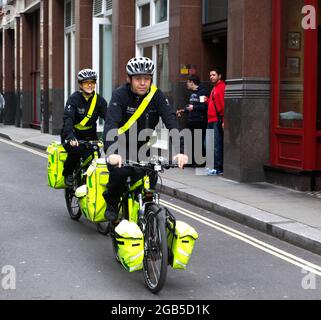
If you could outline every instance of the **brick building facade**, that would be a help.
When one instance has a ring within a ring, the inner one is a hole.
[[[62,123],[63,106],[68,94],[77,89],[76,74],[83,67],[93,67],[99,74],[97,90],[109,101],[113,89],[126,81],[125,66],[128,59],[135,55],[150,56],[156,63],[158,69],[153,80],[166,94],[175,108],[185,104],[188,94],[185,87],[186,76],[195,71],[210,90],[209,71],[214,65],[223,68],[227,81],[225,104],[224,177],[238,181],[267,181],[284,184],[302,190],[321,189],[321,129],[318,124],[321,118],[321,106],[316,93],[321,81],[317,66],[320,55],[320,0],[98,0],[3,0],[0,20],[0,68],[0,88],[7,100],[3,122],[20,127],[33,127],[52,134],[59,133]],[[315,9],[316,19],[316,28],[306,30],[301,27],[302,8],[307,5]],[[298,119],[284,119],[294,114]],[[290,41],[300,41],[291,46]]]

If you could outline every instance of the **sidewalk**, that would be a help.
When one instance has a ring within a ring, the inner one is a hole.
[[[226,179],[222,176],[207,176],[202,168],[195,169],[187,168],[183,170],[175,169],[169,170],[163,174],[163,192],[200,207],[214,212],[264,232],[313,252],[321,254],[321,199],[308,193],[300,192],[266,183],[240,183]],[[0,138],[5,138],[45,150],[48,145],[54,140],[60,141],[60,137],[42,133],[34,129],[24,129],[0,124]]]

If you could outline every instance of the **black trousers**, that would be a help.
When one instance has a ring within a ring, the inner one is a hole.
[[[64,147],[68,154],[67,158],[64,164],[63,176],[65,176],[72,175],[75,168],[79,162],[81,158],[86,159],[92,152],[93,154],[93,148],[91,147],[87,147],[83,145],[79,145],[78,147],[73,147],[69,145],[71,144],[65,144]]]
[[[107,188],[103,195],[107,203],[115,207],[117,207],[121,197],[125,191],[127,180],[129,176],[131,179],[131,185],[132,185],[145,176],[145,172],[142,168],[128,167],[123,167],[119,168],[108,164],[109,176],[109,181],[107,185]],[[155,188],[157,181],[157,175],[155,176],[150,176],[150,184],[151,188]]]

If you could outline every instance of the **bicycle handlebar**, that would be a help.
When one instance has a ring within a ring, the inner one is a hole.
[[[77,140],[79,145],[92,146],[96,146],[100,148],[104,146],[103,145],[102,141],[98,140]]]
[[[163,169],[178,168],[178,164],[174,164],[170,162],[167,159],[160,157],[158,159],[154,158],[152,158],[148,161],[144,161],[138,162],[129,160],[124,162],[123,166],[139,167],[144,169],[145,168],[149,170],[152,169],[155,171],[163,171]]]

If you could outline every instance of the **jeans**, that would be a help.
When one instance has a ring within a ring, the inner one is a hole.
[[[211,154],[207,155],[207,160],[211,163],[213,163],[211,160],[210,155],[214,155],[214,166],[213,164],[214,169],[218,170],[223,171],[223,150],[224,136],[224,132],[221,124],[217,122],[212,122],[207,124],[207,134],[206,139],[208,140],[207,143],[207,151],[213,150],[210,145],[208,147],[208,143],[213,141],[214,148],[214,152],[211,152]]]

